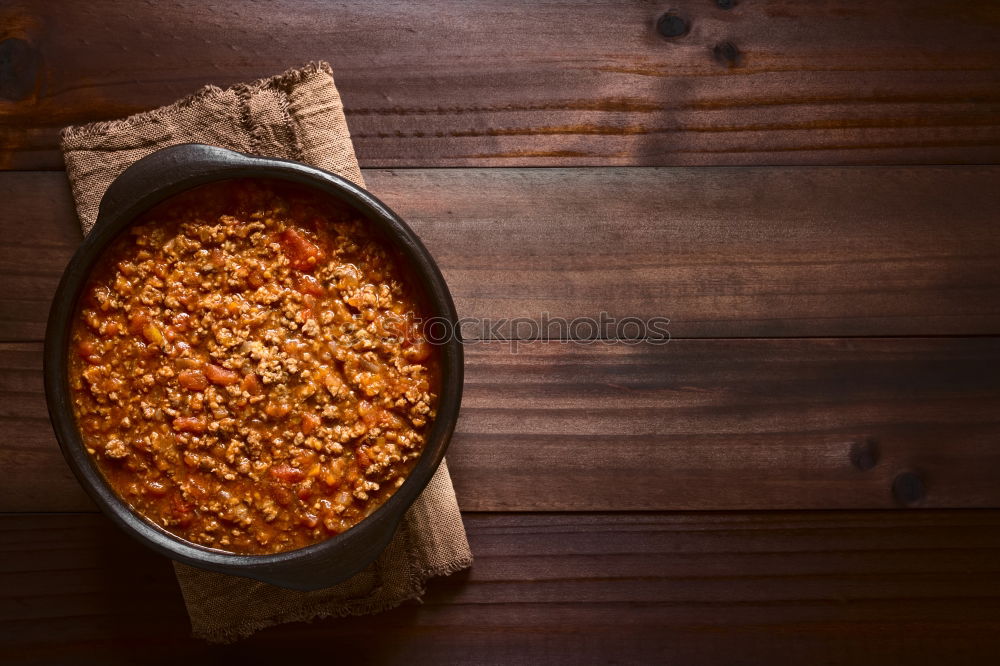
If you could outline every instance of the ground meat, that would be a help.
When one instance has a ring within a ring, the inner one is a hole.
[[[70,382],[75,413],[86,446],[112,487],[140,513],[180,537],[199,544],[237,553],[274,553],[309,545],[352,527],[385,501],[403,481],[422,451],[437,402],[438,363],[435,350],[422,336],[420,296],[411,286],[401,262],[363,220],[323,196],[297,186],[266,181],[239,180],[209,185],[174,198],[143,216],[105,252],[82,297],[72,331]]]

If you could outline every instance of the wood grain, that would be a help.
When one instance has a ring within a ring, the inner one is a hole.
[[[463,407],[448,457],[461,508],[474,511],[786,509],[859,509],[897,507],[1000,507],[1000,449],[1000,338],[945,339],[677,340],[665,345],[639,344],[520,343],[516,350],[497,342],[468,345]],[[60,511],[92,508],[64,463],[47,420],[40,374],[39,344],[0,345],[0,416],[5,434],[0,463],[7,479],[0,487],[0,511]],[[912,473],[920,488],[892,488],[900,474]]]
[[[230,647],[214,648],[190,639],[180,596],[167,561],[134,544],[98,514],[0,516],[0,659],[10,663],[106,663],[133,660],[176,663],[177,658],[281,660],[332,649],[339,661],[369,663],[404,659],[409,663],[811,663],[821,655],[823,663],[978,663],[976,657],[1000,650],[1000,572],[1000,512],[985,512],[686,514],[465,515],[464,519],[476,560],[470,572],[432,581],[423,605],[409,605],[373,618],[349,618],[275,627]]]
[[[597,317],[602,310],[614,317],[668,317],[672,337],[716,337],[957,335],[1000,334],[1000,231],[994,221],[1000,200],[999,167],[803,167],[799,168],[501,169],[367,170],[368,185],[414,227],[441,265],[462,316],[497,321],[516,318]],[[0,173],[0,335],[2,341],[41,340],[50,300],[64,266],[81,239],[63,173]],[[500,337],[530,337],[531,326],[500,326]],[[491,326],[468,325],[466,338],[495,337]],[[551,327],[548,337],[566,336],[565,328]]]
[[[603,0],[525,2],[521,0],[327,3],[320,9],[307,0],[285,0],[261,6],[185,0],[169,4],[108,2],[66,3],[14,0],[0,6],[0,167],[18,169],[61,168],[56,135],[63,126],[119,117],[168,103],[208,83],[223,85],[269,75],[320,57],[332,62],[362,166],[436,166],[990,163],[1000,159],[1000,22],[993,7],[978,1],[891,0],[869,4],[844,0],[739,2],[728,12],[709,0],[677,0],[668,4]],[[656,30],[656,22],[668,8],[688,24],[686,35],[666,40]]]

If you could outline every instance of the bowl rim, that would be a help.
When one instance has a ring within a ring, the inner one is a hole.
[[[49,311],[43,354],[44,387],[50,419],[63,454],[81,484],[102,511],[133,537],[174,560],[252,577],[255,570],[266,571],[288,564],[363,546],[380,527],[386,532],[372,558],[341,578],[354,574],[383,550],[404,514],[430,481],[444,457],[457,420],[463,387],[464,361],[456,310],[446,283],[433,258],[410,227],[389,208],[367,190],[335,174],[291,160],[261,157],[203,144],[182,144],[156,151],[133,165],[114,180],[102,199],[98,219],[75,252],[62,275]],[[425,303],[432,316],[447,319],[454,334],[438,346],[441,365],[438,412],[418,462],[392,496],[352,528],[311,545],[271,554],[237,554],[188,542],[145,517],[114,492],[84,447],[73,412],[68,382],[68,360],[71,324],[77,303],[92,268],[108,245],[144,212],[171,197],[205,184],[241,178],[288,181],[317,190],[342,202],[376,225],[388,241],[405,256],[411,274],[418,277]],[[158,182],[157,173],[167,176]]]

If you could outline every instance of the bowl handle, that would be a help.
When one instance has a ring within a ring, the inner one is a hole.
[[[97,223],[115,217],[138,205],[147,197],[158,191],[169,190],[179,183],[188,182],[202,174],[206,175],[222,166],[235,167],[250,165],[255,158],[227,149],[196,143],[189,143],[172,146],[158,150],[135,162],[113,180],[102,198],[99,208]]]

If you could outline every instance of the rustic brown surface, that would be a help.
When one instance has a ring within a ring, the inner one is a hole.
[[[616,317],[668,317],[673,337],[996,334],[1000,326],[1000,233],[980,233],[994,225],[1000,202],[1000,167],[939,167],[651,169],[366,170],[368,186],[413,225],[442,266],[462,317],[486,318],[593,317],[604,311]],[[81,239],[63,173],[0,173],[0,296],[0,341],[41,340],[50,300],[63,268]],[[482,337],[482,328],[472,326],[465,337]],[[530,335],[526,324],[515,334]]]
[[[1000,342],[995,338],[936,339],[676,340],[664,345],[529,343],[485,343],[468,345],[463,408],[448,458],[462,510],[478,511],[885,508],[910,504],[923,507],[1000,506],[1000,452],[995,445],[1000,439]],[[40,374],[40,344],[0,344],[0,417],[12,439],[0,452],[0,467],[10,475],[0,489],[0,511],[67,511],[91,507],[62,460],[46,417]],[[892,482],[904,473],[917,473],[926,489],[920,498],[896,497]]]
[[[7,639],[0,645],[0,659],[10,663],[104,663],[134,660],[144,663],[174,663],[182,657],[228,661],[238,658],[285,662],[305,653],[333,654],[346,663],[649,663],[833,663],[971,663],[997,646],[990,632],[1000,620],[1000,574],[1000,512],[865,512],[630,514],[467,514],[464,519],[477,560],[471,571],[434,582],[423,605],[406,606],[380,616],[277,627],[229,648],[210,648],[188,637],[180,598],[168,563],[134,544],[97,514],[0,516],[0,621]]]
[[[982,1],[886,0],[879,2],[741,1],[728,11],[709,0],[679,0],[669,3],[605,0],[551,2],[436,0],[422,4],[398,0],[327,3],[321,9],[304,0],[282,0],[265,8],[249,5],[183,0],[165,8],[158,3],[13,1],[0,6],[0,166],[8,168],[61,168],[55,137],[62,126],[125,115],[169,102],[208,82],[223,84],[260,77],[318,57],[332,61],[362,166],[662,165],[703,164],[988,163],[1000,156],[1000,31],[996,5]],[[667,40],[656,31],[657,20],[668,8],[689,26],[685,35]]]
[[[987,2],[742,0],[487,2],[253,3],[10,2],[0,3],[0,169],[61,169],[56,132],[66,124],[117,117],[171,101],[205,83],[229,84],[320,58],[332,61],[369,187],[412,224],[439,260],[463,316],[666,316],[673,341],[665,344],[494,343],[469,346],[466,397],[449,460],[476,560],[472,571],[433,582],[425,604],[364,618],[277,627],[226,649],[192,641],[169,563],[130,541],[95,511],[62,461],[47,421],[39,371],[45,315],[60,272],[80,239],[63,173],[0,172],[0,663],[282,662],[306,653],[342,662],[471,663],[991,663],[1000,651],[1000,226],[1000,59],[1000,10]],[[545,169],[433,169],[440,166],[601,167]]]

